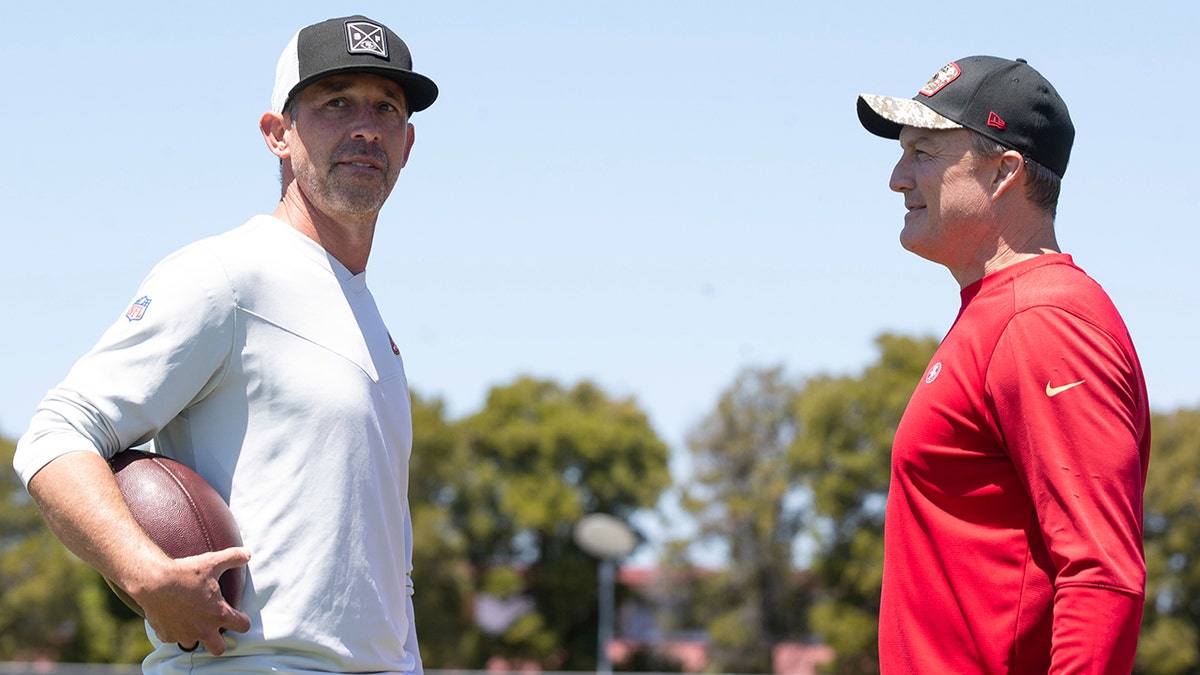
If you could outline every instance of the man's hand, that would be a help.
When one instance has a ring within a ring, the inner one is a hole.
[[[151,627],[162,642],[177,642],[183,649],[192,650],[200,642],[210,654],[220,655],[227,649],[222,631],[247,632],[251,625],[248,615],[230,606],[222,596],[218,580],[224,571],[247,564],[251,556],[246,548],[230,548],[224,550],[168,561],[161,569],[144,574],[136,591],[126,587],[127,591],[143,610]]]

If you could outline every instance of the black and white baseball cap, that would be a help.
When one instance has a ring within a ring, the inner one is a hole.
[[[389,28],[364,16],[355,16],[331,19],[302,28],[287,45],[278,63],[271,104],[274,112],[281,113],[293,96],[316,80],[330,75],[361,72],[377,74],[395,81],[403,90],[410,113],[427,109],[438,97],[438,86],[430,79],[413,71],[411,54],[406,44]]]
[[[885,138],[898,139],[902,128],[908,126],[926,129],[968,128],[1029,157],[1061,177],[1066,171],[1075,132],[1066,104],[1049,82],[1023,59],[1010,60],[991,56],[970,56],[950,63],[937,72],[912,99],[862,94],[857,98],[857,110],[860,121],[869,132]]]

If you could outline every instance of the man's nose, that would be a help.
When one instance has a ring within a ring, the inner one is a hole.
[[[352,134],[353,137],[369,141],[377,141],[381,139],[381,124],[373,109],[369,108],[364,108],[355,117],[353,121]]]
[[[912,177],[911,162],[902,156],[895,166],[891,174],[889,181],[889,188],[895,192],[902,193],[915,187]]]

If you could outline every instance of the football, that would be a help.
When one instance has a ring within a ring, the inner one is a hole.
[[[118,486],[134,517],[146,533],[171,558],[186,557],[242,545],[241,535],[230,509],[220,495],[197,473],[182,463],[163,456],[137,450],[127,450],[115,455],[109,462]],[[223,597],[234,609],[239,609],[246,579],[245,566],[224,571],[219,581]],[[144,613],[132,598],[114,583],[106,579],[110,587],[122,601],[144,619]]]

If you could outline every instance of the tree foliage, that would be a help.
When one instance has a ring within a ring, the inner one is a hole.
[[[805,510],[796,508],[795,489],[787,471],[787,449],[796,433],[794,406],[796,389],[778,368],[744,370],[729,389],[721,394],[715,411],[705,418],[688,439],[695,474],[684,492],[683,506],[696,518],[700,539],[721,542],[731,561],[728,568],[704,580],[695,592],[703,594],[707,610],[699,617],[708,631],[710,668],[727,672],[771,672],[771,646],[792,636],[804,633],[804,597],[793,563],[793,546],[805,522]]]
[[[857,375],[788,380],[781,368],[743,370],[687,439],[695,478],[683,488],[683,504],[697,522],[697,538],[668,545],[662,564],[672,582],[661,590],[667,630],[705,629],[709,637],[710,671],[769,672],[772,643],[816,638],[836,649],[832,673],[878,672],[877,625],[882,563],[882,529],[892,440],[899,418],[936,345],[933,340],[884,335],[877,340],[878,359]],[[481,669],[493,655],[537,663],[544,668],[590,670],[596,665],[596,562],[571,542],[572,525],[584,514],[603,511],[623,519],[655,507],[668,484],[667,450],[633,400],[613,400],[590,382],[567,387],[545,380],[522,378],[492,390],[483,409],[460,420],[449,419],[442,401],[413,396],[414,444],[409,492],[413,518],[415,603],[423,658],[428,668]],[[96,573],[72,555],[49,533],[15,473],[0,470],[0,660],[52,659],[87,662],[134,662],[149,650],[142,623],[117,601]],[[1164,675],[1200,672],[1200,516],[1200,410],[1180,410],[1153,418],[1154,439],[1145,500],[1147,599],[1135,673]],[[502,626],[485,629],[474,614],[483,596],[525,602],[529,609]],[[721,570],[697,570],[685,554],[689,545],[716,542],[729,561]],[[11,465],[14,443],[0,439],[0,468]]]
[[[787,379],[780,368],[743,371],[688,440],[696,474],[687,488],[684,505],[697,519],[700,540],[719,542],[728,554],[728,568],[691,586],[691,601],[709,634],[709,657],[715,669],[730,672],[770,672],[770,646],[780,641],[803,641],[813,636],[833,646],[839,655],[831,668],[836,673],[878,672],[877,627],[882,568],[882,530],[889,476],[891,442],[907,401],[936,346],[935,340],[883,335],[877,341],[879,359],[857,376],[818,376],[797,384]],[[807,543],[810,554],[799,559],[794,551],[798,543]]]
[[[1200,540],[1200,410],[1180,410],[1170,414],[1153,416],[1151,457],[1145,492],[1144,534],[1147,569],[1146,604],[1135,672],[1158,675],[1177,675],[1200,672],[1200,551],[1196,542]]]
[[[458,645],[442,645],[424,617],[418,619],[424,651],[436,666],[482,667],[488,655],[530,661],[555,669],[590,669],[595,667],[597,623],[596,562],[572,543],[572,527],[584,515],[600,511],[627,520],[637,511],[652,508],[669,482],[668,451],[633,400],[613,400],[592,383],[582,382],[568,389],[549,381],[521,377],[509,385],[492,389],[482,411],[449,426],[438,422],[439,414],[422,404],[414,407],[415,434],[420,440],[414,450],[413,516],[419,523],[415,550],[440,551],[441,561],[422,560],[436,568],[415,575],[440,574],[438,594],[454,588],[445,599],[459,612],[460,631],[453,633]],[[471,602],[479,593],[506,601],[522,596],[533,606],[493,636],[466,622],[472,617]],[[446,613],[447,605],[427,611]]]
[[[11,441],[0,439],[0,530],[0,661],[46,658],[79,662],[139,662],[150,650],[142,622],[118,601],[97,573],[66,550],[45,526],[35,505],[11,467],[15,446]]]
[[[877,630],[883,559],[883,522],[890,471],[891,444],[900,419],[915,386],[936,348],[936,340],[884,335],[878,338],[879,360],[866,368],[860,377],[820,377],[809,380],[798,402],[799,429],[789,455],[796,480],[811,491],[816,517],[812,524],[817,547],[811,570],[821,595],[811,614],[811,627],[838,654],[831,671],[845,674],[878,672]]]
[[[482,655],[484,635],[472,617],[473,573],[466,559],[467,536],[458,525],[464,518],[455,488],[472,469],[467,447],[454,423],[447,418],[444,403],[438,399],[426,400],[414,392],[412,406],[414,442],[410,463],[409,502],[413,520],[414,556],[414,612],[417,619],[418,637],[423,660],[427,666],[464,669],[475,666]]]

